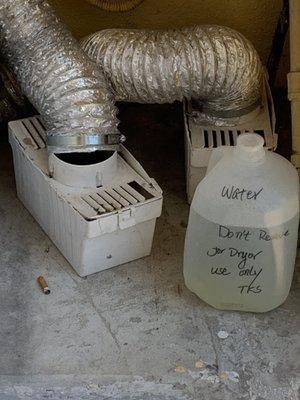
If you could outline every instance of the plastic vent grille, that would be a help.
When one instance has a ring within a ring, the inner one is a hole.
[[[201,129],[201,137],[200,139],[202,148],[215,148],[221,146],[235,146],[237,141],[237,137],[242,133],[250,132],[247,130],[238,130],[230,128],[230,129],[226,128],[218,129],[203,128],[205,129]],[[260,135],[264,138],[266,147],[269,147],[269,136],[265,134],[264,129],[258,130],[252,130],[256,133]]]
[[[22,120],[21,122],[23,129],[24,127],[25,132],[29,137],[31,140],[34,149],[36,150],[41,149],[46,147],[46,139],[45,128],[40,118],[38,117],[33,117],[35,118],[30,118]]]
[[[121,185],[96,191],[82,195],[76,198],[76,207],[81,214],[90,218],[107,213],[118,211],[124,208],[137,205],[155,197],[155,196],[142,187],[137,181],[133,181]]]

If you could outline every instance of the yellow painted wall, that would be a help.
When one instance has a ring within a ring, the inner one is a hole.
[[[264,62],[266,62],[270,49],[272,38],[283,0],[146,0],[137,8],[127,13],[109,13],[89,4],[84,0],[50,0],[60,16],[70,28],[75,36],[79,38],[98,30],[108,28],[171,28],[205,23],[212,24],[217,24],[229,26],[239,31],[252,41]],[[280,73],[280,85],[285,85],[285,74],[288,69],[288,56],[285,54]]]

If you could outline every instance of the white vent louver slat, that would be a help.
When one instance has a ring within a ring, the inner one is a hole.
[[[229,129],[225,128],[220,129],[208,127],[201,127],[199,130],[200,136],[199,141],[200,139],[200,148],[205,148],[210,149],[225,145],[228,146],[235,146],[236,144],[237,138],[241,133],[245,133],[249,132],[249,129],[237,130],[233,128]],[[263,137],[265,141],[265,146],[268,148],[272,148],[274,140],[270,141],[270,135],[265,133],[264,129],[254,129],[253,131]]]
[[[33,143],[33,147],[36,149],[41,149],[46,147],[45,140],[45,136],[44,132],[45,132],[42,127],[38,125],[38,122],[34,123],[32,119],[27,119],[22,121],[22,125],[26,132],[29,136]]]
[[[150,199],[154,198],[154,195],[149,192],[145,189],[136,181],[133,181],[119,186],[112,187],[82,195],[76,198],[76,202],[79,206],[78,211],[84,215],[88,216],[89,218],[93,218],[99,215],[116,211],[118,211],[131,206],[136,206],[141,204]]]

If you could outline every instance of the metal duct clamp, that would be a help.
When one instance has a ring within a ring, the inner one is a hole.
[[[119,133],[115,134],[108,134],[78,135],[74,136],[60,135],[47,135],[47,145],[51,153],[51,148],[64,148],[65,150],[70,149],[70,151],[73,149],[84,148],[86,151],[90,147],[102,149],[104,147],[117,145],[124,142],[126,139],[124,135]]]

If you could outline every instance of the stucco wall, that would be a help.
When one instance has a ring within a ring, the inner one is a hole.
[[[264,62],[266,62],[270,48],[273,34],[283,0],[156,0],[146,0],[135,10],[125,13],[111,13],[103,11],[83,0],[50,0],[57,12],[78,38],[100,29],[121,27],[134,28],[166,28],[205,23],[227,25],[239,31],[252,41]],[[285,74],[288,69],[288,57],[286,53],[280,73],[279,85],[285,85]]]

